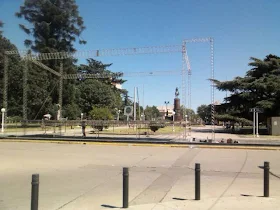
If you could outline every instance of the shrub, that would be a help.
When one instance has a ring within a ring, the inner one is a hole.
[[[98,130],[101,131],[103,131],[103,125],[94,125],[93,127]]]
[[[158,125],[150,125],[150,129],[154,132],[155,132],[161,127]]]
[[[164,128],[166,126],[162,123],[151,123],[149,126],[152,131],[155,132],[161,128]]]

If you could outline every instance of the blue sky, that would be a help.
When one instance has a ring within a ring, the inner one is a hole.
[[[229,80],[237,76],[243,76],[249,68],[248,63],[250,57],[264,58],[269,53],[280,56],[280,32],[279,23],[280,15],[279,11],[280,5],[280,0],[236,0],[232,1],[220,0],[124,0],[101,0],[97,1],[83,0],[77,0],[80,14],[84,19],[86,29],[81,36],[88,42],[83,46],[76,44],[77,50],[88,50],[112,48],[121,48],[181,44],[183,39],[202,37],[213,37],[215,41],[215,78],[221,80]],[[127,77],[128,82],[123,85],[133,97],[133,87],[139,87],[140,104],[143,102],[143,86],[144,88],[144,105],[164,105],[164,100],[173,103],[175,88],[181,86],[181,78],[179,74],[148,77]],[[141,55],[105,57],[99,59],[106,63],[114,63],[110,70],[129,72],[142,72],[173,70],[182,70],[182,60],[180,52],[171,54]],[[208,43],[194,43],[187,46],[189,56],[192,69],[192,107],[195,111],[198,105],[211,103],[210,84],[207,80],[210,76],[210,56]],[[18,23],[26,23],[21,19],[17,19],[14,15],[24,0],[0,0],[0,19],[5,23],[4,34],[9,39],[20,49],[25,49],[23,43],[26,36],[18,27]],[[226,93],[215,90],[215,100],[222,101]]]

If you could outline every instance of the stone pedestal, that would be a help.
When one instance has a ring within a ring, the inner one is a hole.
[[[174,121],[181,121],[182,119],[182,117],[180,111],[180,99],[179,98],[175,98],[174,101],[174,106],[175,116]]]

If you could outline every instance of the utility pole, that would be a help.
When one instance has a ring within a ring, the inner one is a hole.
[[[144,97],[144,83],[143,85],[143,122],[145,119],[145,110]]]
[[[259,108],[255,107],[257,108],[251,108],[250,107],[249,112],[252,112],[253,114],[253,136],[255,137],[259,137],[259,119],[258,115],[259,113],[263,113],[264,111],[264,109],[263,108]]]
[[[133,109],[134,113],[133,112],[134,115],[134,121],[136,121],[136,87],[134,87],[134,111]]]
[[[256,126],[255,120],[255,115],[256,117],[255,112],[256,111],[254,107],[253,109],[253,135],[255,138],[255,124]]]
[[[166,106],[166,117],[168,117],[168,109],[167,105],[169,104],[169,101],[166,101],[164,102]]]
[[[256,111],[256,137],[259,137],[259,132],[258,123],[259,125],[258,118],[258,111]]]

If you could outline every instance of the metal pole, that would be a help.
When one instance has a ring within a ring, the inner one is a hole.
[[[62,116],[62,111],[63,95],[63,76],[62,78],[63,72],[63,63],[61,60],[60,65],[59,71],[61,76],[59,78],[59,97],[58,101],[59,107],[59,119],[56,120],[61,120]]]
[[[195,200],[200,200],[200,165],[201,164],[197,163],[195,165]]]
[[[215,79],[214,70],[214,39],[212,38],[210,38],[210,51],[211,69],[211,77],[212,81],[211,86],[211,115],[212,133],[212,141],[215,141],[215,88],[214,77]]]
[[[4,133],[4,116],[5,118],[4,114],[4,110],[2,113],[2,123],[1,132]],[[2,111],[2,110],[1,109],[1,111]]]
[[[175,119],[174,121],[175,113],[174,111],[173,114],[173,127],[172,131],[174,132],[175,131],[174,127],[174,123]]]
[[[4,62],[3,60],[4,64],[4,68],[3,83],[3,108],[5,108],[7,112],[8,108],[8,77],[9,65],[9,61],[8,56],[5,52],[4,54],[4,58],[3,56]]]
[[[186,141],[187,129],[187,115],[184,117],[186,118],[185,121],[185,127],[184,134],[184,138]]]
[[[24,123],[26,123],[27,117],[27,105],[28,99],[27,101],[28,89],[28,70],[29,66],[28,64],[28,60],[26,60],[24,61],[23,72],[23,119]]]
[[[138,105],[138,109],[139,121],[141,116],[140,102],[139,96],[138,87],[137,88],[137,97]]]
[[[143,85],[143,120],[144,118],[145,111],[144,100],[144,83]]]
[[[134,108],[133,113],[134,111],[133,115],[134,113],[134,123],[136,120],[136,87],[134,87]]]
[[[32,181],[31,185],[32,183],[31,199],[31,210],[38,210],[38,206],[39,192],[39,174],[33,174],[32,177]]]
[[[256,110],[256,136],[259,137],[259,132],[258,123],[259,125],[258,118],[258,113]]]
[[[129,125],[129,115],[127,115],[127,128]]]
[[[253,110],[253,135],[255,138],[255,107]]]
[[[129,191],[129,170],[126,166],[124,169],[123,167],[123,208],[128,208]]]
[[[270,169],[269,162],[264,162],[264,197],[269,197],[269,171]]]
[[[187,41],[183,40],[182,45],[182,76],[181,74],[182,82],[182,104],[186,107],[187,107],[186,96],[186,82],[189,82],[189,80],[187,81],[186,75],[187,71],[187,67],[186,58],[187,55],[186,42]],[[186,110],[184,108],[183,110],[183,116],[187,115],[186,114]]]

